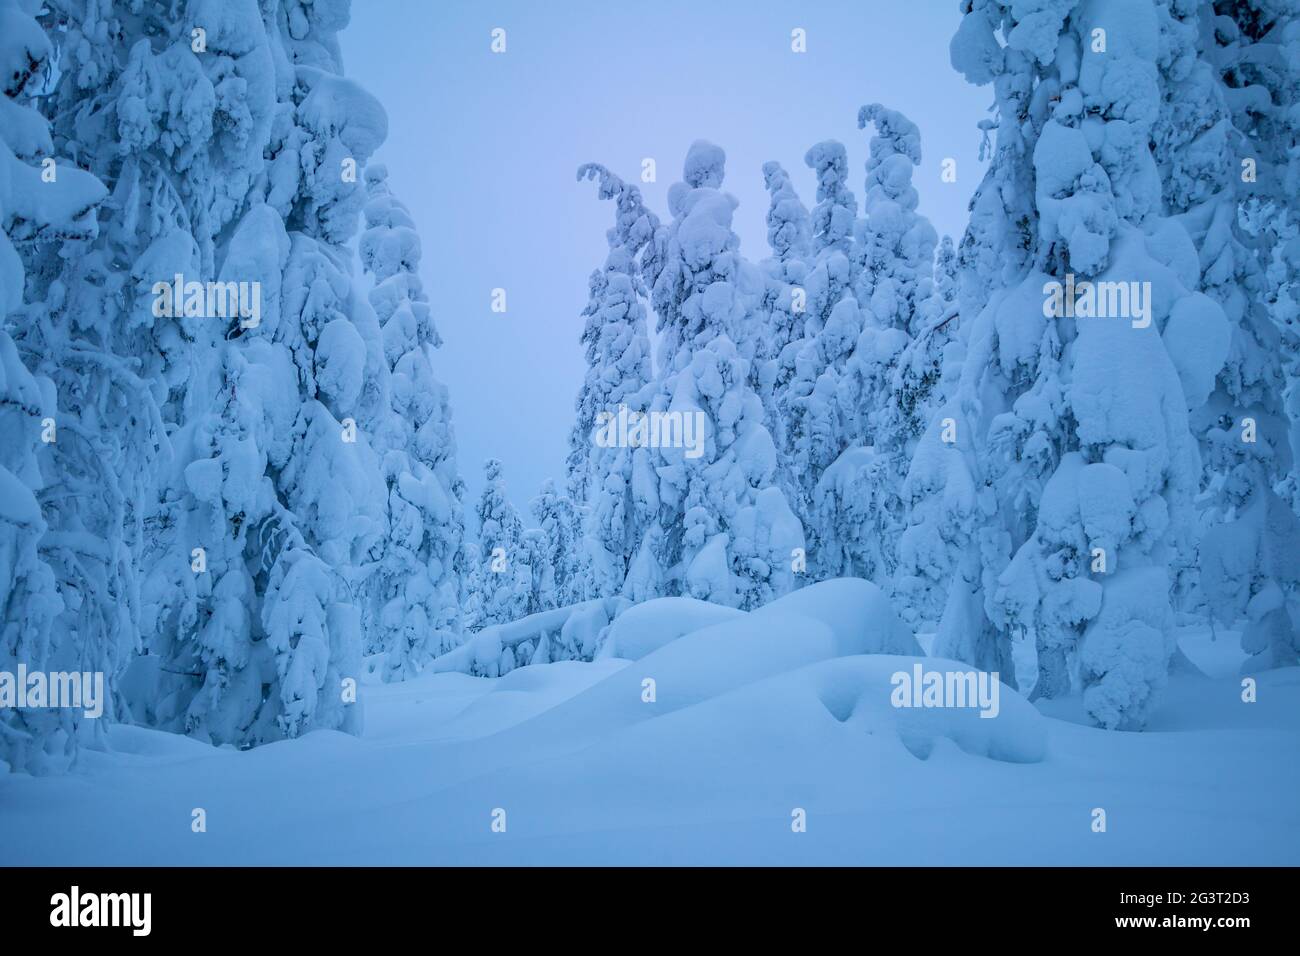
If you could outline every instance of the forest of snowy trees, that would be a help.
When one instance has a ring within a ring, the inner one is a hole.
[[[992,119],[971,118],[989,162],[962,236],[940,236],[919,209],[918,185],[939,174],[916,123],[866,89],[857,116],[832,117],[827,130],[868,144],[866,170],[851,170],[841,139],[798,145],[808,169],[729,169],[724,148],[701,139],[690,147],[664,209],[649,209],[635,178],[594,162],[576,171],[608,208],[607,255],[590,273],[566,466],[518,513],[501,460],[487,460],[479,500],[467,495],[441,359],[436,304],[422,285],[420,228],[374,155],[388,133],[384,107],[342,71],[337,34],[348,24],[348,0],[0,0],[0,672],[103,672],[110,696],[98,721],[73,708],[0,708],[0,770],[56,773],[122,722],[244,748],[321,729],[360,732],[362,674],[391,683],[443,668],[494,679],[518,667],[602,656],[612,621],[637,604],[673,596],[750,611],[812,583],[853,576],[874,583],[913,633],[934,633],[933,654],[993,672],[1028,700],[1075,696],[1098,727],[1141,729],[1172,670],[1189,666],[1174,637],[1181,622],[1240,629],[1254,671],[1297,663],[1300,642],[1300,2],[1288,0],[964,0],[951,64],[993,97]],[[741,250],[727,177],[760,177],[769,196],[766,253]],[[816,181],[816,195],[800,197],[793,174]]]

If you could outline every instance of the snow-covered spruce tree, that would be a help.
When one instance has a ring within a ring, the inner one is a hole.
[[[645,387],[651,376],[649,348],[643,300],[647,293],[637,259],[660,225],[657,216],[645,207],[639,190],[598,164],[585,164],[578,169],[578,180],[592,179],[599,183],[599,198],[615,200],[615,225],[606,232],[609,251],[603,268],[592,272],[589,280],[590,298],[583,312],[585,322],[581,338],[588,368],[575,404],[576,420],[570,436],[568,465],[570,493],[580,501],[587,500],[591,485],[598,482],[604,469],[593,463],[595,445],[591,436],[598,415],[632,399]]]
[[[1283,404],[1289,426],[1289,471],[1277,488],[1290,503],[1292,514],[1266,519],[1274,532],[1280,520],[1290,528],[1287,536],[1276,534],[1262,546],[1271,550],[1270,558],[1289,620],[1283,620],[1275,608],[1265,608],[1270,600],[1277,601],[1278,593],[1267,594],[1268,586],[1261,588],[1248,606],[1253,634],[1243,637],[1243,645],[1256,656],[1251,664],[1295,662],[1300,652],[1300,565],[1294,558],[1300,543],[1293,515],[1300,515],[1300,4],[1257,2],[1238,5],[1234,13],[1242,32],[1253,40],[1236,73],[1248,76],[1250,85],[1262,84],[1270,91],[1270,109],[1239,110],[1258,123],[1248,134],[1266,144],[1271,171],[1252,211],[1260,257],[1265,263],[1264,297],[1269,317],[1277,333],[1285,385]]]
[[[229,191],[252,176],[237,143],[255,122],[240,95],[258,93],[256,81],[237,81],[238,94],[216,78],[238,72],[256,73],[257,50],[235,67],[232,54],[213,52],[210,75],[199,66],[186,41],[152,51],[150,39],[183,33],[177,11],[149,5],[119,18],[106,5],[50,3],[40,16],[58,45],[59,78],[42,105],[51,119],[56,152],[73,158],[109,186],[113,198],[101,208],[99,237],[74,256],[45,257],[32,274],[33,297],[41,303],[41,316],[18,335],[21,350],[39,359],[37,368],[54,382],[71,441],[54,443],[51,467],[69,483],[47,514],[52,537],[64,549],[55,566],[63,590],[86,596],[71,604],[62,624],[87,644],[132,648],[152,627],[148,579],[158,481],[169,465],[168,433],[184,416],[188,384],[196,372],[190,340],[220,332],[174,308],[154,285],[182,273],[197,279],[204,255],[211,264],[212,236],[229,221]],[[111,681],[115,692],[130,682]],[[87,551],[88,539],[102,544]]]
[[[152,650],[193,629],[207,581],[190,569],[195,541],[181,540],[180,471],[190,459],[169,457],[173,440],[187,441],[186,423],[210,410],[212,376],[221,368],[215,354],[230,322],[210,314],[213,295],[184,296],[173,284],[214,280],[220,248],[263,165],[277,100],[271,47],[257,3],[136,4],[129,7],[52,0],[42,17],[60,45],[58,85],[45,101],[59,149],[96,174],[112,189],[96,242],[50,277],[49,320],[33,326],[30,347],[49,361],[61,392],[102,395],[101,406],[113,408],[112,419],[96,422],[93,454],[115,474],[67,507],[61,521],[83,527],[116,510],[126,515],[125,540],[141,573],[138,624]],[[130,695],[133,719],[153,722],[155,702],[152,691]],[[67,354],[56,346],[60,341],[75,345]]]
[[[380,422],[393,411],[383,389],[386,369],[384,342],[376,317],[352,288],[350,248],[365,198],[356,173],[386,136],[387,120],[381,105],[341,73],[335,34],[347,24],[346,4],[287,6],[277,15],[277,36],[295,65],[289,104],[281,103],[281,114],[292,122],[273,133],[267,203],[291,230],[279,330],[265,330],[292,359],[297,372],[298,405],[284,464],[270,461],[267,473],[301,533],[306,547],[280,545],[273,536],[289,524],[271,512],[259,532],[261,568],[270,568],[260,623],[274,657],[280,708],[276,727],[288,737],[316,727],[358,730],[361,710],[340,690],[358,671],[364,608],[373,601],[374,567],[387,535],[385,477],[369,436],[386,433]],[[245,219],[260,214],[254,206]]]
[[[1205,530],[1198,547],[1199,596],[1211,616],[1230,626],[1245,617],[1242,646],[1255,656],[1249,667],[1295,664],[1300,646],[1300,520],[1275,490],[1294,464],[1287,407],[1288,369],[1294,386],[1296,330],[1285,319],[1294,271],[1285,267],[1287,233],[1295,230],[1300,172],[1298,79],[1300,70],[1287,56],[1300,52],[1300,6],[1245,2],[1212,7],[1176,4],[1162,10],[1166,40],[1160,65],[1165,88],[1154,138],[1167,207],[1178,215],[1199,253],[1200,289],[1222,307],[1232,329],[1227,361],[1213,380],[1197,384],[1210,396],[1191,418],[1206,466],[1202,502]],[[1184,345],[1189,350],[1200,343],[1186,334]]]
[[[1017,284],[1029,264],[1036,219],[1031,152],[1035,126],[1028,122],[1029,99],[1033,88],[1029,58],[1020,45],[1004,45],[997,39],[1005,10],[993,0],[972,1],[952,42],[953,64],[976,84],[992,83],[1001,119],[981,121],[981,159],[992,157],[989,169],[970,201],[970,215],[958,249],[956,312],[965,318],[964,327],[946,348],[942,376],[945,386],[943,407],[954,403],[965,365],[970,323],[982,312],[995,290]],[[979,611],[982,598],[979,581],[981,560],[974,550],[980,516],[977,510],[977,463],[946,453],[951,447],[930,437],[917,444],[902,493],[908,525],[900,536],[895,588],[921,616],[938,621],[949,601],[967,601],[965,610],[954,609],[947,619],[977,621],[978,633],[950,635],[944,646],[967,641],[966,660],[992,661],[999,659],[998,636]],[[936,412],[929,427],[944,427],[947,415]],[[979,509],[992,509],[991,492],[985,490]],[[959,575],[964,586],[950,587]]]
[[[476,632],[483,627],[482,612],[482,573],[481,552],[477,542],[467,539],[463,543],[458,556],[459,576],[462,583],[461,600],[462,625],[466,633]]]
[[[912,380],[907,373],[913,363],[913,331],[922,335],[927,312],[921,307],[931,296],[936,235],[928,220],[916,212],[918,197],[910,177],[921,159],[920,130],[900,113],[873,103],[859,110],[859,127],[875,124],[866,170],[865,217],[856,223],[852,257],[856,300],[863,303],[863,328],[841,372],[837,389],[843,436],[836,460],[815,475],[811,523],[818,533],[814,558],[818,576],[860,575],[888,587],[895,569],[897,540],[902,528],[902,504],[898,493],[914,443],[924,424],[917,407],[923,409],[929,382]]]
[[[543,566],[551,576],[551,586],[542,588],[543,593],[550,594],[543,601],[552,607],[569,605],[584,599],[581,552],[581,516],[571,498],[558,492],[554,481],[548,478],[530,505],[543,541]]]
[[[854,283],[853,264],[853,234],[857,213],[856,198],[847,185],[847,155],[843,144],[829,139],[815,145],[806,152],[805,162],[815,173],[818,184],[816,196],[818,202],[811,213],[812,255],[806,278],[806,316],[800,335],[792,335],[791,340],[782,351],[778,369],[778,390],[794,373],[795,360],[806,338],[821,331],[830,321],[832,312],[845,296],[851,296]]]
[[[798,369],[797,358],[810,339],[830,324],[845,326],[843,318],[832,320],[832,313],[845,298],[852,298],[855,283],[853,235],[857,216],[856,198],[847,185],[847,156],[844,145],[831,139],[814,145],[806,153],[805,162],[815,173],[818,182],[817,201],[811,215],[813,257],[806,279],[807,317],[803,324],[802,335],[793,336],[779,358],[776,387],[779,391],[790,388],[786,383],[799,374],[807,383],[810,374]],[[860,316],[858,327],[851,332],[854,340],[860,330]],[[852,303],[855,316],[859,305],[854,298]]]
[[[763,173],[770,200],[767,218],[767,239],[773,255],[760,263],[765,282],[761,307],[764,333],[751,370],[751,378],[765,406],[765,423],[779,448],[784,447],[781,390],[788,386],[789,374],[781,378],[779,358],[791,340],[802,338],[807,308],[806,280],[812,252],[812,234],[811,217],[795,191],[784,168],[775,161],[764,163]]]
[[[537,528],[528,528],[522,534],[520,557],[526,569],[527,599],[523,612],[524,616],[557,607],[557,588],[554,570],[548,559],[548,542],[544,532]]]
[[[480,627],[510,622],[526,615],[534,592],[532,554],[524,551],[524,527],[514,507],[506,496],[501,463],[497,458],[485,461],[485,485],[476,510],[479,526],[477,585],[478,609],[477,623]]]
[[[806,261],[812,250],[812,223],[811,216],[794,189],[787,172],[778,162],[770,161],[762,166],[765,187],[769,194],[769,209],[766,217],[767,237],[772,253],[772,262],[785,266],[794,262]]]
[[[809,148],[804,161],[817,173],[817,204],[812,213],[813,257],[804,282],[806,313],[777,357],[772,377],[773,399],[780,422],[780,482],[808,537],[810,578],[823,578],[816,561],[821,549],[821,534],[814,513],[817,482],[824,471],[853,440],[853,421],[845,416],[843,393],[845,367],[863,329],[863,317],[853,293],[853,233],[857,202],[847,184],[847,155],[841,142],[825,141]]]
[[[1274,169],[1268,181],[1270,189],[1249,208],[1250,233],[1258,239],[1260,258],[1267,262],[1264,273],[1264,300],[1268,315],[1277,333],[1285,385],[1283,404],[1289,425],[1290,470],[1277,489],[1288,500],[1293,511],[1300,515],[1300,207],[1300,120],[1300,16],[1293,6],[1286,18],[1279,18],[1267,35],[1277,38],[1280,64],[1285,64],[1279,93],[1274,93],[1273,119],[1278,129],[1271,139],[1276,149]]]
[[[616,222],[606,233],[609,249],[604,267],[590,274],[590,294],[582,337],[588,369],[575,404],[575,422],[569,438],[568,489],[575,506],[585,511],[585,530],[568,594],[573,601],[590,596],[610,597],[620,592],[651,515],[638,508],[633,493],[634,475],[649,468],[646,449],[599,447],[594,434],[602,415],[617,415],[622,404],[633,412],[644,412],[651,383],[650,348],[646,327],[646,288],[638,258],[652,241],[660,223],[656,215],[645,207],[639,190],[601,166],[589,163],[578,169],[578,179],[597,179],[600,199],[615,199]]]
[[[364,195],[357,174],[387,131],[381,106],[339,73],[335,32],[347,23],[347,4],[192,4],[170,34],[170,48],[227,78],[230,93],[217,102],[253,119],[237,142],[253,171],[251,192],[230,202],[230,224],[214,237],[214,281],[246,284],[260,294],[260,315],[202,320],[219,328],[216,342],[196,341],[202,375],[191,382],[186,404],[194,414],[173,435],[174,464],[160,497],[150,586],[151,646],[160,666],[148,720],[210,740],[247,746],[316,728],[359,729],[360,711],[346,685],[359,674],[364,609],[375,602],[374,575],[387,531],[386,482],[371,437],[392,432],[383,423],[392,414],[382,333],[376,315],[352,287],[350,249]],[[242,108],[231,98],[242,92],[257,96]]]
[[[385,359],[390,372],[388,387],[392,415],[382,417],[373,442],[381,460],[387,486],[388,530],[376,579],[378,602],[377,648],[386,651],[385,680],[402,679],[417,673],[427,661],[460,643],[460,583],[456,577],[455,559],[463,539],[463,506],[457,495],[459,484],[447,388],[433,376],[430,353],[441,344],[418,276],[420,242],[407,209],[390,194],[385,166],[372,166],[365,171],[369,199],[365,208],[366,226],[359,245],[363,267],[375,280],[368,298],[380,322]]]
[[[1267,282],[1266,303],[1270,319],[1278,333],[1286,382],[1283,399],[1289,425],[1291,470],[1277,491],[1289,501],[1293,511],[1300,514],[1300,240],[1300,216],[1290,215],[1284,219],[1276,215],[1270,219],[1268,230],[1275,238],[1265,275]]]
[[[1269,317],[1277,332],[1286,383],[1283,402],[1289,426],[1291,471],[1278,486],[1278,493],[1290,502],[1292,510],[1300,515],[1300,213],[1290,210],[1284,212],[1279,203],[1269,206],[1261,205],[1254,219],[1258,223],[1257,232],[1267,237],[1268,264],[1265,270],[1265,303]],[[1300,192],[1300,172],[1289,178],[1297,184],[1288,193],[1293,196]],[[1300,48],[1292,57],[1300,58]]]
[[[946,390],[952,383],[951,378],[945,380],[945,353],[958,328],[957,293],[957,253],[951,238],[945,235],[939,246],[933,268],[933,279],[929,295],[917,306],[915,335],[898,364],[893,392],[900,396],[900,415],[908,424],[906,430],[912,437],[919,436],[931,419],[931,411],[946,395]]]
[[[911,183],[913,168],[921,162],[920,134],[916,126],[899,113],[874,103],[859,110],[859,127],[875,124],[866,171],[865,217],[855,226],[855,295],[867,314],[864,330],[847,364],[847,380],[856,434],[893,462],[901,480],[910,443],[920,431],[914,409],[924,396],[901,391],[904,383],[899,373],[903,357],[927,323],[930,314],[925,307],[933,292],[934,252],[938,237],[927,219],[917,213],[918,194]]]
[[[946,315],[946,306],[956,302],[958,287],[958,267],[957,252],[951,236],[944,235],[941,240],[935,257],[933,287],[935,296],[945,307],[938,311]]]
[[[54,623],[65,608],[54,573],[39,549],[48,529],[37,496],[45,486],[40,470],[41,423],[47,416],[47,403],[52,391],[47,380],[37,380],[23,364],[8,333],[0,330],[0,521],[0,611],[0,670],[16,675],[21,664],[35,673],[50,670],[54,661],[81,663],[77,647],[58,647]],[[39,773],[64,766],[74,752],[76,711],[49,709],[18,710],[8,703],[0,712],[0,774],[10,770]],[[1,300],[6,326],[21,304],[22,270],[7,236],[0,240],[0,280],[4,294]],[[8,188],[0,187],[0,211],[12,210]],[[13,153],[0,153],[0,164],[9,165]],[[9,183],[15,178],[7,168],[0,176]],[[0,23],[7,16],[0,10]]]
[[[912,183],[913,168],[921,163],[920,131],[902,114],[876,103],[861,107],[858,117],[859,129],[874,124],[877,133],[871,138],[866,178],[863,217],[856,222],[853,250],[856,297],[878,326],[916,331],[917,305],[929,295],[937,235],[927,219],[916,212],[919,197]]]
[[[1199,461],[1187,414],[1221,364],[1224,317],[1216,302],[1195,291],[1199,269],[1191,239],[1180,223],[1162,216],[1160,177],[1148,145],[1161,103],[1159,10],[1152,0],[1068,2],[1019,17],[1017,4],[973,0],[952,45],[953,65],[975,84],[995,82],[999,145],[976,199],[962,251],[964,361],[955,394],[933,420],[913,458],[904,492],[912,508],[901,550],[909,575],[953,579],[934,652],[998,671],[1031,698],[1080,692],[1091,719],[1108,728],[1141,726],[1164,682],[1175,647],[1169,595],[1191,524]],[[1017,191],[1027,188],[1033,204],[1022,208]]]
[[[25,290],[41,292],[40,275],[27,276],[28,264],[52,272],[64,258],[81,254],[97,235],[96,210],[107,194],[103,185],[88,173],[57,161],[48,125],[30,101],[49,79],[53,49],[42,27],[15,0],[0,0],[0,248],[0,669],[15,676],[21,664],[30,672],[86,671],[103,673],[109,693],[135,638],[132,626],[137,605],[121,498],[100,495],[102,486],[116,481],[115,462],[93,460],[101,438],[83,426],[108,408],[92,408],[86,418],[80,414],[83,402],[96,402],[102,395],[60,394],[51,378],[31,373],[12,335],[49,319],[45,302],[25,300]],[[64,769],[75,755],[78,741],[103,725],[75,708],[17,709],[11,700],[0,708],[0,770],[42,773]],[[66,516],[74,501],[89,497],[103,509],[75,527]],[[115,709],[109,700],[102,719],[111,719]],[[72,350],[73,343],[60,341],[60,353]],[[66,454],[59,444],[80,446]]]
[[[756,332],[749,307],[762,293],[762,278],[756,267],[739,254],[739,238],[731,229],[731,218],[737,200],[719,189],[724,176],[725,154],[720,147],[700,140],[689,149],[682,181],[670,187],[669,204],[674,220],[669,226],[660,226],[643,255],[642,267],[652,290],[652,302],[657,314],[656,331],[659,337],[656,372],[670,375],[689,361],[694,347],[707,343],[720,334],[749,341]]]
[[[631,567],[625,594],[635,602],[662,594],[683,594],[745,609],[764,603],[796,586],[791,557],[804,543],[801,527],[775,482],[776,449],[763,421],[763,404],[749,385],[749,362],[736,347],[734,334],[747,339],[757,320],[763,285],[756,269],[738,255],[739,240],[731,228],[736,199],[720,190],[726,157],[720,147],[698,140],[688,152],[683,179],[669,190],[673,223],[656,236],[653,296],[660,335],[660,376],[649,411],[665,422],[680,421],[682,439],[649,449],[654,466],[644,483],[633,483],[638,505],[656,516]]]
[[[809,213],[799,198],[784,168],[778,162],[766,162],[763,167],[764,182],[770,197],[767,218],[767,238],[772,255],[760,263],[764,281],[761,309],[763,332],[753,359],[757,371],[752,375],[755,387],[766,402],[771,398],[769,414],[775,417],[775,380],[778,358],[788,342],[802,335],[807,308],[805,283],[812,254],[812,221]]]
[[[841,142],[828,140],[814,145],[805,153],[805,162],[815,173],[818,184],[817,197],[818,202],[812,212],[813,249],[819,255],[830,248],[847,253],[852,250],[854,226],[857,218],[856,198],[847,185],[848,170],[846,150]]]
[[[952,238],[945,236],[939,246],[934,267],[934,278],[930,294],[918,307],[918,329],[916,335],[900,355],[891,382],[891,391],[898,405],[894,421],[902,426],[902,434],[908,435],[909,447],[904,474],[896,476],[891,491],[903,525],[895,529],[899,536],[894,542],[895,573],[889,584],[900,613],[910,622],[939,620],[942,610],[942,589],[926,577],[914,575],[908,561],[898,561],[909,501],[904,498],[906,477],[917,442],[935,416],[935,412],[947,402],[955,390],[964,353],[956,335],[959,328],[957,254]]]

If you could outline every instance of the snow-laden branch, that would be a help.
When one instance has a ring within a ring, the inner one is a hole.
[[[596,611],[602,612],[606,619],[612,619],[627,603],[619,598],[598,598],[532,614],[514,621],[486,627],[474,635],[461,646],[435,659],[428,668],[431,673],[466,672],[473,670],[476,663],[482,668],[489,666],[499,658],[503,649],[559,634],[570,619],[578,615]]]

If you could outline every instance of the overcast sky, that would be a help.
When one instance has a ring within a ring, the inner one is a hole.
[[[389,114],[389,138],[375,159],[388,164],[392,189],[412,212],[424,243],[422,274],[444,342],[434,369],[449,387],[471,522],[486,457],[501,458],[511,498],[523,512],[547,476],[563,485],[566,443],[584,367],[580,335],[589,273],[603,263],[613,204],[597,201],[595,184],[574,181],[578,164],[597,160],[631,181],[639,178],[644,157],[657,160],[658,182],[641,184],[649,204],[668,221],[666,194],[693,139],[709,139],[727,150],[726,188],[740,200],[735,224],[744,254],[755,261],[767,255],[762,163],[774,159],[786,166],[806,206],[815,204],[815,180],[801,159],[810,144],[836,138],[848,147],[851,187],[861,202],[869,133],[856,129],[857,109],[873,101],[904,112],[922,129],[923,163],[916,175],[922,209],[940,233],[961,237],[969,198],[980,178],[978,121],[986,116],[992,91],[968,86],[949,65],[947,45],[959,21],[958,0],[663,0],[649,4],[625,0],[358,0],[342,39],[346,72],[380,99]],[[957,160],[957,183],[940,182],[943,158]],[[506,289],[508,312],[491,312],[491,290]],[[791,52],[791,30],[806,30],[807,53]],[[506,30],[506,53],[491,53],[493,29]]]

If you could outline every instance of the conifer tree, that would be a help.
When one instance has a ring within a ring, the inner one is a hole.
[[[107,191],[94,176],[73,166],[57,152],[48,124],[33,104],[50,75],[55,51],[43,27],[13,0],[0,0],[0,287],[0,669],[13,680],[23,671],[80,670],[105,674],[107,693],[133,647],[138,609],[131,549],[136,543],[116,468],[123,464],[123,447],[102,440],[98,416],[79,414],[80,394],[59,390],[90,379],[107,390],[111,371],[123,382],[113,398],[136,394],[141,384],[125,361],[103,370],[95,363],[114,361],[93,343],[94,328],[83,359],[71,358],[81,347],[66,325],[51,327],[49,301],[61,291],[49,281],[65,257],[81,255],[98,237],[97,213]],[[53,772],[67,768],[81,742],[118,714],[114,699],[109,699],[100,720],[87,720],[78,708],[19,708],[13,699],[0,706],[0,771]],[[58,358],[77,364],[77,376],[49,377]],[[33,351],[39,341],[26,333],[34,324],[42,325],[39,343],[55,351],[45,356]]]
[[[368,297],[380,324],[385,357],[391,374],[388,383],[391,414],[378,418],[383,425],[374,437],[388,489],[388,529],[380,568],[375,577],[380,646],[388,653],[387,678],[396,680],[417,672],[426,662],[460,643],[460,587],[454,562],[463,538],[463,517],[447,388],[433,376],[430,353],[441,344],[418,274],[421,246],[408,212],[388,189],[386,167],[373,165],[365,171],[369,201],[364,209],[367,227],[360,244],[362,263],[376,282]]]
[[[1200,467],[1187,415],[1206,376],[1215,374],[1225,355],[1215,348],[1226,320],[1219,305],[1196,290],[1197,263],[1187,233],[1163,214],[1160,178],[1149,146],[1160,103],[1161,8],[1152,2],[1063,4],[1023,20],[1016,5],[989,0],[970,5],[952,46],[953,64],[975,84],[994,82],[999,116],[997,149],[978,193],[961,253],[964,356],[955,393],[937,413],[913,456],[905,488],[910,520],[902,545],[908,575],[953,579],[933,652],[998,671],[1031,698],[1081,692],[1086,712],[1103,727],[1140,727],[1155,701],[1175,650],[1171,599]],[[1127,315],[1103,317],[1080,294],[1064,305],[1066,283],[1135,283],[1140,296],[1144,280],[1154,292],[1144,301],[1131,299]],[[1182,338],[1194,326],[1205,345],[1191,361]]]

